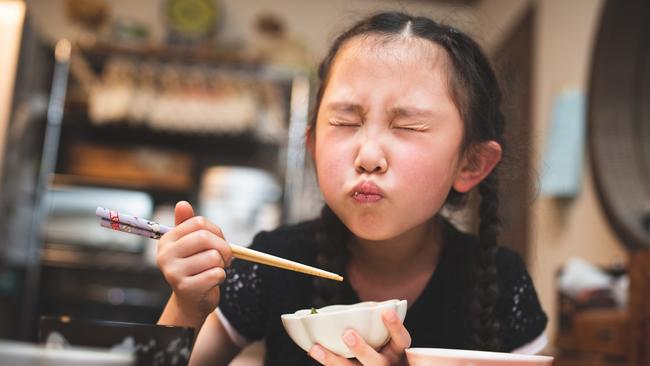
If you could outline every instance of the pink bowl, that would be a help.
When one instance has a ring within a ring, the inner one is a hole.
[[[406,350],[407,359],[410,366],[500,366],[504,365],[513,366],[548,366],[552,365],[553,357],[547,356],[528,355],[504,353],[462,350],[429,348],[411,348]]]

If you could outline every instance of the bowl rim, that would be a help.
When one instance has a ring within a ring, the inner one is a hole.
[[[433,355],[443,357],[457,357],[462,356],[466,358],[472,358],[478,360],[505,361],[533,361],[537,362],[544,361],[552,361],[555,357],[542,355],[533,355],[512,353],[484,351],[454,349],[436,348],[418,347],[408,348],[405,350],[406,354],[422,355],[427,356]]]
[[[70,316],[54,316],[44,315],[39,317],[39,322],[44,323],[49,323],[51,322],[63,324],[77,325],[92,326],[118,328],[145,329],[147,328],[166,329],[175,329],[195,332],[193,327],[159,324],[155,324],[131,322],[111,320],[93,319],[69,317]]]
[[[336,315],[366,311],[370,309],[373,310],[384,307],[386,308],[403,306],[407,306],[407,300],[393,299],[382,301],[366,301],[352,304],[330,305],[319,308],[316,309],[317,313],[311,315],[311,309],[300,309],[292,313],[284,314],[280,315],[283,320],[296,319],[302,319],[306,318],[313,319]]]

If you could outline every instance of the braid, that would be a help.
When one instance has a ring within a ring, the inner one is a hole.
[[[476,253],[474,267],[474,285],[472,302],[470,306],[472,327],[474,331],[474,342],[476,347],[482,350],[497,351],[501,350],[500,329],[500,324],[496,315],[496,307],[499,294],[495,256],[497,249],[497,239],[500,223],[498,216],[498,179],[495,171],[493,172],[481,182],[478,187],[481,198],[479,210],[480,217],[479,232],[479,249]]]
[[[318,267],[336,273],[343,273],[347,262],[347,248],[345,245],[349,232],[340,220],[326,204],[322,209],[316,238],[317,244],[317,251],[316,262]],[[318,307],[336,303],[341,303],[340,285],[336,282],[318,277],[314,277],[314,305]]]

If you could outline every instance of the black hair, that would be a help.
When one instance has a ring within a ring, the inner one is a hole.
[[[448,83],[451,96],[459,111],[464,124],[464,136],[461,151],[470,158],[481,142],[496,141],[504,148],[503,133],[504,117],[500,109],[501,95],[497,79],[489,62],[478,44],[469,37],[455,28],[438,23],[426,17],[413,16],[400,12],[384,12],[369,17],[357,23],[336,38],[318,70],[320,84],[310,122],[310,133],[314,134],[317,115],[328,80],[329,72],[339,50],[346,42],[355,37],[373,35],[390,39],[401,35],[429,40],[445,50],[448,58]],[[478,230],[479,244],[472,268],[473,289],[468,307],[473,337],[469,346],[477,349],[497,351],[501,350],[500,324],[496,316],[496,306],[499,294],[495,257],[497,249],[497,239],[500,223],[498,216],[498,184],[496,168],[477,186],[481,199],[479,210],[480,221]],[[351,234],[326,204],[322,211],[318,238],[318,249],[317,264],[330,270],[344,272],[348,256],[346,242]],[[315,279],[315,303],[320,306],[340,301],[337,286],[330,281]],[[446,201],[446,205],[457,206],[465,201],[463,195],[452,189]]]

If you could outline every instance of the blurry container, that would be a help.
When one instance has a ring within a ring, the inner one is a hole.
[[[141,251],[145,242],[144,238],[134,235],[129,235],[101,227],[95,213],[97,206],[103,207],[141,217],[150,217],[153,210],[153,200],[149,194],[137,191],[84,187],[70,186],[59,186],[48,191],[46,199],[49,205],[49,215],[44,228],[44,234],[47,243],[76,245],[136,252]]]
[[[246,167],[224,166],[208,168],[202,178],[199,196],[199,204],[201,214],[220,226],[227,240],[233,243],[246,246],[250,245],[255,234],[260,231],[273,229],[280,224],[281,214],[280,204],[281,188],[274,177],[264,170]]]
[[[39,324],[39,341],[51,347],[90,347],[108,350],[114,353],[127,353],[135,356],[137,366],[183,366],[188,364],[191,351],[193,346],[194,328],[148,324],[81,319],[73,319],[66,317],[41,317]]]
[[[119,353],[102,350],[78,347],[62,349],[53,349],[38,345],[27,343],[11,341],[0,341],[0,365],[23,366],[42,366],[46,365],[51,366],[131,366],[135,365],[135,359],[133,355],[129,353]]]

